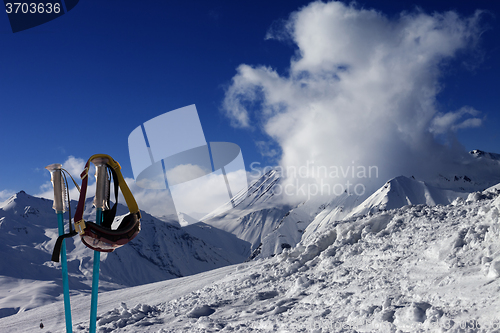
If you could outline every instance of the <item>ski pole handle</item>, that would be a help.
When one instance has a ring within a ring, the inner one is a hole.
[[[97,209],[106,210],[110,208],[107,205],[107,191],[109,191],[109,184],[107,174],[107,167],[108,159],[99,157],[98,158],[94,158],[91,162],[95,165],[96,169],[96,175],[95,173],[96,181],[96,191],[94,200],[94,204]]]
[[[64,226],[63,213],[66,209],[65,200],[66,188],[62,176],[62,165],[57,163],[46,166],[46,168],[51,174],[51,181],[53,185],[54,193],[54,201],[53,208],[56,212],[58,221],[58,230],[60,236],[64,234]],[[65,311],[66,329],[66,333],[72,333],[72,327],[71,310],[69,294],[68,272],[65,242],[63,240],[61,247],[61,260],[62,276],[64,307]],[[42,323],[39,328],[43,328]],[[71,222],[71,216],[69,218]]]
[[[61,172],[62,165],[57,163],[44,167],[51,173],[51,181],[53,185],[54,195],[53,205],[53,209],[57,212],[65,212],[64,195],[64,184],[62,180],[62,170]]]

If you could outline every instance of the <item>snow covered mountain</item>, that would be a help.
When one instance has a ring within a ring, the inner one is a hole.
[[[271,170],[266,173],[251,183],[248,188],[239,192],[228,202],[202,218],[201,221],[208,221],[214,219],[221,219],[228,215],[230,210],[237,207],[240,210],[250,207],[265,204],[272,199],[280,201],[282,199],[274,195],[274,190],[275,185],[279,184],[281,178],[277,170]]]
[[[280,253],[285,249],[289,249],[295,246],[301,239],[304,231],[321,209],[321,204],[316,200],[309,200],[291,209],[281,218],[272,220],[266,220],[269,225],[273,227],[272,231],[266,234],[262,234],[261,238],[261,242],[258,247],[254,250],[250,259],[257,259],[270,257]]]
[[[399,208],[408,205],[415,205],[422,204],[431,206],[438,205],[447,205],[459,198],[466,198],[468,193],[449,190],[445,190],[429,185],[424,182],[402,176],[400,176],[390,180],[370,196],[363,201],[361,197],[344,194],[332,200],[327,206],[324,211],[315,218],[306,230],[302,239],[306,239],[315,233],[320,233],[324,231],[326,226],[333,221],[338,221],[357,216],[361,216],[376,212]]]
[[[321,210],[314,218],[304,231],[301,240],[306,239],[316,233],[321,233],[325,225],[331,221],[338,221],[343,219],[351,213],[356,207],[362,203],[364,198],[353,194],[348,194],[344,192],[339,196],[335,197],[325,204],[319,207]]]
[[[469,193],[450,190],[443,190],[414,179],[402,176],[392,179],[369,197],[345,193],[335,197],[324,203],[322,198],[313,198],[296,206],[283,203],[282,198],[272,195],[274,186],[281,183],[277,173],[271,172],[262,177],[250,187],[247,198],[240,200],[237,206],[207,220],[206,223],[234,234],[238,237],[249,241],[252,245],[252,259],[264,258],[278,254],[287,248],[291,248],[314,233],[321,233],[325,225],[332,221],[337,221],[355,216],[361,216],[378,211],[400,208],[406,205],[424,204],[429,205],[447,205],[457,198],[466,198]]]
[[[318,212],[318,208],[322,202],[314,199],[298,205],[287,203],[281,195],[276,195],[276,189],[281,183],[280,174],[275,170],[271,170],[250,184],[248,189],[237,194],[230,202],[203,218],[204,223],[222,230],[229,232],[251,244],[252,254],[249,259],[264,258],[280,253],[283,249],[293,247],[301,240],[302,234],[307,226]]]
[[[312,233],[321,231],[324,224],[331,220],[337,221],[354,216],[360,216],[380,210],[399,208],[409,204],[446,205],[459,197],[464,198],[470,192],[484,189],[500,181],[500,155],[474,150],[469,153],[476,158],[467,170],[472,179],[465,175],[439,176],[429,182],[425,182],[403,176],[397,177],[389,181],[369,197],[369,193],[362,196],[346,193],[330,198],[312,198],[298,205],[288,203],[282,196],[274,194],[283,191],[275,191],[283,182],[277,170],[271,170],[252,183],[247,191],[242,191],[229,202],[202,219],[206,223],[231,233],[251,243],[252,254],[251,259],[268,257],[281,253],[283,249],[293,247],[301,240],[309,237]]]
[[[205,223],[234,234],[238,237],[251,243],[252,254],[250,259],[266,258],[280,253],[286,248],[291,248],[314,233],[321,232],[326,224],[330,221],[336,221],[355,216],[360,216],[378,211],[398,208],[408,205],[424,204],[429,205],[447,205],[459,197],[466,198],[469,192],[441,189],[424,182],[402,176],[393,179],[389,181],[369,197],[345,193],[330,199],[326,203],[324,198],[312,198],[298,205],[292,205],[288,203],[280,196],[274,194],[276,186],[281,185],[281,180],[276,170],[272,170],[256,181],[250,186],[244,198],[239,197],[235,207],[225,205],[209,215],[204,219]]]
[[[337,332],[442,332],[452,333],[473,332],[498,332],[500,325],[498,291],[500,287],[500,185],[483,192],[472,193],[465,200],[461,198],[446,206],[417,204],[337,221],[332,219],[321,232],[317,232],[297,246],[271,258],[226,267],[192,276],[99,294],[98,331],[113,333],[124,332]],[[0,319],[0,327],[7,332],[22,332],[37,331],[41,318],[47,330],[64,333],[63,303],[59,302]],[[90,296],[76,296],[72,298],[74,333],[88,331],[88,312]]]
[[[500,161],[500,154],[486,152],[479,150],[473,150],[469,152],[471,155],[477,158],[488,159],[498,161]]]
[[[462,161],[462,171],[455,170],[445,174],[439,174],[433,179],[428,179],[427,182],[435,187],[457,191],[468,192],[481,191],[491,186],[500,182],[500,154],[491,153],[478,150],[473,150],[468,153],[474,158]]]
[[[177,282],[139,287],[130,292],[146,293],[142,298],[132,294],[126,299],[141,299],[142,305],[115,304],[124,294],[105,293],[112,304],[101,317],[99,324],[105,332],[119,331],[123,327],[146,332],[148,325],[164,332],[189,331],[187,323],[201,332],[229,327],[238,330],[299,330],[316,329],[313,322],[301,322],[298,313],[302,311],[328,326],[344,323],[354,328],[363,317],[373,323],[404,331],[405,320],[413,327],[426,330],[442,318],[462,320],[455,311],[466,309],[451,304],[459,299],[444,294],[451,289],[433,288],[427,279],[457,281],[472,298],[479,299],[464,277],[468,275],[485,283],[483,291],[488,293],[500,272],[498,248],[492,242],[498,230],[500,204],[497,198],[500,186],[468,195],[466,189],[490,186],[497,178],[457,176],[452,178],[440,177],[445,184],[444,189],[411,178],[395,177],[367,198],[345,194],[326,200],[317,198],[295,205],[286,202],[274,191],[281,180],[278,173],[272,170],[253,183],[248,190],[240,192],[227,204],[203,218],[203,223],[184,219],[182,229],[175,218],[163,217],[159,219],[143,212],[143,229],[137,238],[128,245],[110,254],[102,254],[100,292],[194,274],[251,258],[260,260],[239,265],[236,272],[229,268],[201,274],[198,279],[183,279],[191,284],[177,291],[178,299],[158,293],[162,286],[178,286]],[[0,206],[0,317],[7,316],[61,300],[61,281],[60,266],[49,261],[57,231],[52,201],[32,197],[21,191]],[[76,239],[68,242],[71,293],[79,300],[84,300],[90,289],[91,252]],[[488,164],[498,175],[499,160],[492,154],[475,152],[477,160]],[[476,312],[478,318],[493,320],[490,311]],[[95,211],[88,204],[84,217],[92,221]],[[24,314],[20,314],[10,321],[0,320],[0,327],[14,322]],[[366,305],[367,309],[349,308],[350,302]],[[345,297],[330,290],[347,287]],[[392,289],[377,274],[399,286]],[[412,298],[411,289],[419,291],[424,297]],[[328,307],[344,304],[350,312]],[[200,286],[221,280],[199,293]],[[175,312],[185,323],[168,317]],[[381,295],[374,292],[380,286],[388,293]],[[385,275],[381,271],[384,265],[392,272]],[[120,206],[118,214],[126,214],[126,207]],[[159,322],[173,322],[164,329]],[[431,268],[437,264],[439,277]],[[362,287],[366,283],[373,283],[373,288]],[[413,266],[424,272],[419,276]],[[436,294],[426,293],[424,286]],[[319,318],[315,311],[323,311]],[[460,267],[471,267],[466,272]]]
[[[280,222],[290,211],[293,207],[283,201],[281,197],[274,194],[275,186],[280,180],[279,174],[275,170],[271,170],[251,184],[243,197],[236,196],[235,207],[225,205],[209,215],[203,218],[203,222],[217,228],[231,233],[235,235],[239,238],[249,242],[253,251],[259,247],[264,237],[270,233],[278,226]]]
[[[198,220],[192,217],[187,214],[180,212],[177,215],[179,221],[179,225],[183,227],[199,222]]]
[[[248,243],[222,231],[211,231],[209,226],[195,225],[188,229],[183,229],[172,224],[163,222],[142,211],[142,230],[133,241],[111,253],[101,253],[100,290],[109,290],[159,281],[185,276],[244,261],[250,253],[250,248]],[[0,304],[0,316],[8,315],[52,302],[60,298],[62,291],[60,265],[52,262],[50,258],[57,236],[57,221],[52,205],[52,201],[31,196],[21,191],[0,205]],[[72,293],[88,293],[90,289],[93,251],[84,246],[78,236],[67,240],[69,280]],[[84,216],[85,220],[94,220],[95,212],[89,200]],[[121,204],[118,209],[118,214],[127,214],[127,208]]]
[[[431,206],[438,205],[448,205],[458,198],[466,198],[468,193],[442,189],[429,185],[424,182],[402,176],[400,176],[390,180],[383,186],[350,212],[347,217],[364,215],[378,211],[400,208],[406,205],[417,205],[422,204]]]

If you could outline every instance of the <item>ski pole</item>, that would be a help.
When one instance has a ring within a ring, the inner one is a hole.
[[[61,164],[51,164],[45,168],[51,173],[51,179],[54,191],[54,202],[53,207],[57,215],[59,236],[64,235],[64,224],[63,213],[65,212],[64,195],[66,189],[62,177]],[[71,308],[70,304],[69,291],[68,274],[66,250],[65,242],[63,240],[61,250],[61,258],[62,278],[64,298],[64,304],[66,324],[66,332],[71,333],[72,329]]]
[[[108,158],[96,158],[91,161],[96,166],[96,192],[94,200],[94,204],[96,208],[96,225],[101,225],[103,218],[102,211],[107,208],[106,192],[109,188],[107,172],[107,166]],[[99,271],[100,265],[100,251],[94,251],[93,273],[91,302],[90,325],[89,333],[96,333],[97,310],[98,300]]]

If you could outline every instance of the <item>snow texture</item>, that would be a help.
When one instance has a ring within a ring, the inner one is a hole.
[[[498,187],[493,187],[483,192],[472,193],[465,199],[458,197],[449,205],[407,204],[400,208],[372,211],[365,215],[346,218],[342,220],[323,220],[322,232],[314,232],[295,246],[273,257],[230,266],[192,276],[130,288],[100,293],[98,332],[371,332],[500,332],[499,300],[500,282],[500,198]],[[9,332],[24,332],[36,330],[41,318],[49,332],[64,332],[63,302],[59,301],[35,309],[0,319],[0,327]],[[88,315],[89,297],[81,295],[72,299],[75,332],[86,332],[88,328]]]
[[[110,253],[101,253],[100,276],[99,291],[106,291],[171,279],[194,274],[244,261],[250,254],[249,244],[226,232],[201,224],[190,225],[187,230],[159,220],[142,211],[142,229],[138,236],[128,244]],[[52,201],[31,196],[23,192],[19,192],[0,205],[0,295],[0,317],[6,316],[21,312],[62,299],[61,265],[51,261],[52,251],[58,235],[56,214],[52,208]],[[93,251],[84,246],[78,236],[66,240],[70,288],[73,295],[85,295],[90,293],[92,275]],[[84,216],[85,220],[94,220],[95,210],[90,203],[92,199],[88,199]],[[118,214],[127,214],[127,208],[119,204]]]

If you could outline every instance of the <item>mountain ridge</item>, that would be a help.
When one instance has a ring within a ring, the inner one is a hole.
[[[54,301],[62,294],[60,264],[51,261],[52,250],[58,235],[56,214],[52,208],[52,201],[32,196],[21,191],[0,204],[0,278],[5,282],[0,289],[0,315],[8,315],[50,302]],[[223,231],[217,232],[218,240],[224,240],[219,245],[207,238],[205,233],[198,232],[197,237],[188,233],[189,229],[183,229],[172,224],[161,221],[146,212],[141,211],[142,230],[134,240],[113,252],[101,254],[100,291],[110,290],[185,276],[244,261],[249,255],[249,244],[231,235],[224,235]],[[93,251],[84,246],[77,236],[66,240],[70,289],[77,294],[85,294],[90,291]],[[19,288],[26,284],[39,284],[44,286],[37,295],[25,296],[20,296],[16,299],[9,298],[9,290]],[[84,220],[92,220],[96,209],[90,206],[92,199],[88,199],[84,215]],[[128,214],[128,207],[118,204],[118,213]]]
[[[499,300],[497,296],[500,278],[500,195],[499,184],[481,192],[472,192],[466,200],[457,200],[448,206],[415,204],[393,209],[376,211],[366,215],[331,222],[323,231],[276,256],[226,267],[192,276],[114,291],[101,293],[97,326],[99,330],[111,333],[128,331],[149,333],[158,332],[252,331],[259,332],[277,331],[298,332],[342,331],[419,332],[497,332],[499,323],[498,316]],[[56,303],[38,307],[34,310],[0,319],[0,326],[10,332],[24,332],[37,330],[41,318],[50,332],[64,332],[63,304],[61,300]],[[74,296],[72,300],[74,331],[83,333],[88,330],[88,310],[90,297]]]

